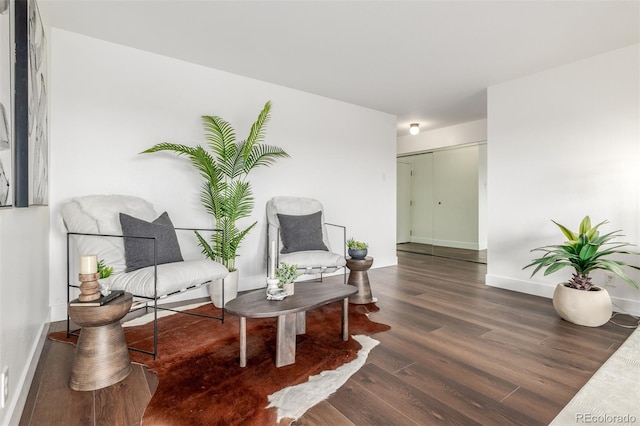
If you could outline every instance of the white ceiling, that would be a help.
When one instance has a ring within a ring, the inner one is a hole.
[[[125,45],[390,113],[398,116],[398,135],[408,134],[408,123],[419,122],[422,129],[437,128],[487,117],[486,88],[491,85],[640,42],[640,1],[515,1],[280,1],[96,0],[39,0],[52,26]]]

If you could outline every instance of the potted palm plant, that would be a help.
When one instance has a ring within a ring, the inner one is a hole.
[[[612,240],[623,236],[620,229],[600,236],[599,227],[609,222],[604,221],[592,227],[589,216],[585,216],[579,226],[579,230],[575,232],[554,221],[567,239],[563,244],[544,246],[531,250],[543,252],[543,256],[534,260],[522,269],[536,266],[531,275],[532,276],[544,268],[545,276],[567,267],[573,268],[574,272],[568,282],[558,284],[553,294],[553,304],[556,311],[563,319],[579,325],[595,327],[605,324],[610,318],[612,313],[612,306],[609,294],[605,288],[593,284],[590,272],[597,270],[609,271],[638,290],[638,284],[625,272],[624,266],[640,270],[638,266],[630,265],[623,261],[611,259],[612,256],[625,255],[638,255],[638,252],[626,250],[631,244]]]
[[[209,240],[196,231],[196,234],[203,254],[213,260],[221,263],[230,271],[230,275],[224,280],[225,292],[225,301],[221,300],[220,285],[210,285],[210,291],[213,302],[218,307],[222,307],[227,301],[237,296],[237,271],[235,265],[238,250],[242,241],[257,222],[241,228],[237,222],[252,215],[254,200],[248,175],[254,169],[261,166],[271,166],[278,158],[286,158],[290,156],[281,148],[263,143],[267,124],[270,117],[271,103],[267,102],[252,126],[246,140],[237,141],[235,131],[229,123],[217,116],[203,116],[202,119],[209,150],[200,145],[194,147],[171,143],[159,143],[143,152],[148,153],[163,151],[171,151],[187,157],[203,178],[203,182],[200,192],[200,201],[207,212],[213,216],[216,228],[224,232],[212,234]]]

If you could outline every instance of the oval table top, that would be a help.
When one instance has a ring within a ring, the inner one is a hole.
[[[245,293],[226,303],[225,310],[229,313],[240,317],[261,318],[275,317],[304,311],[325,305],[332,302],[341,300],[357,292],[357,288],[351,285],[315,282],[296,282],[295,287],[295,293],[282,300],[266,300],[266,288]]]
[[[82,327],[96,327],[110,324],[120,320],[129,312],[132,304],[132,294],[125,292],[124,294],[116,298],[101,306],[81,306],[69,304],[68,308],[68,313],[72,320],[78,325]]]

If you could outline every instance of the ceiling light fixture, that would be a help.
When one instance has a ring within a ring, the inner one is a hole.
[[[410,125],[410,130],[409,130],[411,135],[417,135],[419,132],[419,124],[417,123],[413,123],[411,124]]]

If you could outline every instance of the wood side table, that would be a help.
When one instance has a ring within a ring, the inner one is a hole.
[[[349,302],[353,304],[364,304],[376,302],[378,300],[372,296],[370,285],[367,272],[371,268],[374,259],[368,256],[363,259],[354,259],[348,256],[346,259],[347,266],[350,270],[349,276],[347,284],[354,286],[358,289],[357,293],[349,297]]]
[[[77,343],[69,385],[72,390],[85,391],[100,389],[116,383],[126,378],[131,371],[131,365],[128,350],[120,320],[129,312],[132,302],[132,296],[129,292],[124,294],[101,306],[68,306],[68,314],[75,323],[82,327]]]

